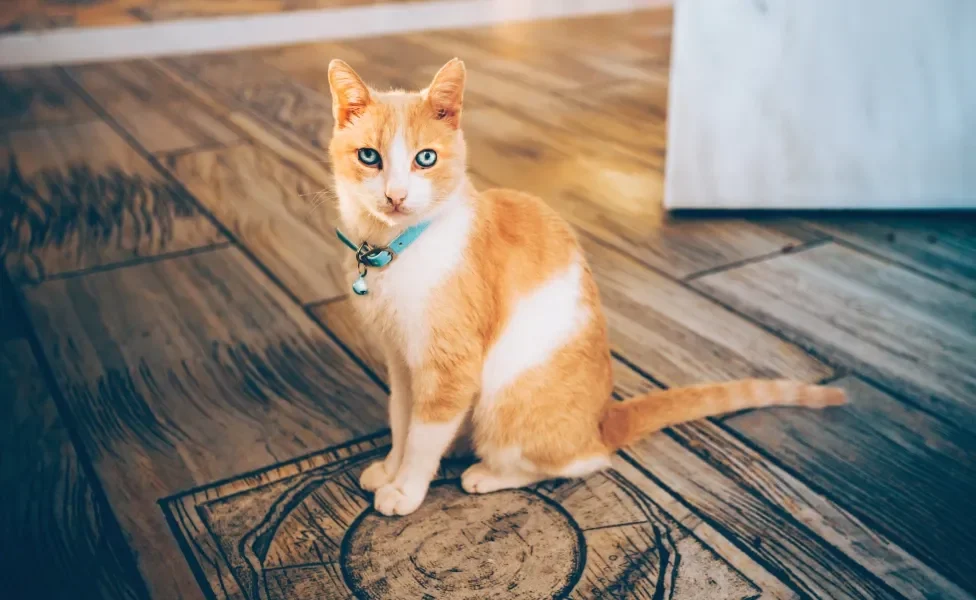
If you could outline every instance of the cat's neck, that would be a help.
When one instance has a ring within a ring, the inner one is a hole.
[[[435,222],[456,209],[471,202],[478,192],[466,177],[459,186],[435,209],[421,218],[393,224],[377,215],[371,214],[354,199],[345,196],[339,191],[339,212],[344,232],[357,243],[365,241],[374,246],[386,246],[409,227],[424,221]]]

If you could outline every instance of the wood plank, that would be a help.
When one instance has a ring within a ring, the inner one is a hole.
[[[0,269],[0,341],[2,341],[24,337],[28,331],[16,301],[14,287],[4,271]]]
[[[964,213],[944,215],[907,215],[887,216],[875,214],[852,217],[824,218],[808,221],[809,226],[866,251],[909,266],[946,282],[951,285],[970,292],[976,292],[976,262],[972,259],[976,254],[976,218]]]
[[[343,299],[314,307],[311,310],[320,323],[331,332],[381,380],[388,383],[385,359],[379,345],[372,340],[369,334],[358,321],[353,304],[357,298],[349,296]]]
[[[973,550],[976,546],[976,518],[969,502],[976,490],[976,437],[971,430],[943,422],[905,405],[857,378],[845,378],[837,383],[848,390],[853,402],[841,409],[814,413],[785,410],[753,411],[724,421],[728,426],[741,433],[794,472],[821,489],[888,538],[915,555],[971,593],[976,595],[976,573]],[[920,590],[935,590],[943,586],[918,584]],[[913,568],[902,573],[912,579],[917,572]],[[958,597],[948,593],[942,597]]]
[[[339,224],[332,187],[325,189],[268,151],[247,145],[219,150],[194,152],[165,158],[163,162],[173,175],[266,266],[303,303],[332,299],[349,293],[351,282],[341,263],[349,251],[337,238],[333,229]]]
[[[31,127],[44,124],[75,122],[97,118],[93,112],[80,96],[66,86],[55,68],[32,68],[0,71],[0,130],[7,129]]]
[[[3,582],[4,597],[10,599],[78,597],[81,589],[87,597],[111,599],[146,599],[145,585],[135,568],[131,550],[125,543],[114,517],[105,503],[96,493],[81,464],[27,341],[14,340],[0,343],[0,490],[0,557],[0,578]]]
[[[619,252],[582,237],[581,242],[601,292],[601,298],[608,321],[612,348],[654,378],[670,386],[752,377],[784,377],[808,381],[819,381],[829,376],[832,370],[793,345],[778,338],[679,283],[651,271]]]
[[[524,490],[469,496],[460,491],[454,471],[436,483],[418,512],[400,519],[385,519],[369,509],[368,497],[354,484],[362,468],[388,448],[388,437],[372,438],[347,446],[332,448],[284,465],[164,500],[161,505],[173,515],[174,532],[188,540],[206,580],[217,599],[258,598],[260,582],[272,572],[285,571],[285,591],[268,585],[262,598],[285,599],[291,583],[318,597],[419,597],[425,593],[456,598],[539,598],[554,595],[538,590],[538,586],[561,588],[570,583],[572,598],[591,598],[602,594],[626,598],[648,597],[658,590],[673,598],[756,598],[760,584],[768,597],[789,597],[777,581],[732,548],[730,563],[700,536],[715,532],[622,460],[620,472],[599,473],[583,481],[554,481]],[[678,507],[681,517],[674,517],[665,505]]]
[[[663,150],[663,139],[644,141],[643,157],[617,147],[604,136],[596,137],[579,126],[591,114],[582,109],[554,109],[554,115],[562,120],[562,129],[540,127],[502,109],[475,107],[465,112],[464,121],[471,170],[499,186],[516,188],[542,197],[571,222],[586,232],[613,245],[657,269],[676,277],[686,277],[697,272],[792,247],[816,237],[798,238],[755,223],[738,219],[699,219],[668,216],[661,207]]]
[[[0,243],[11,278],[14,282],[33,281],[78,270],[99,267],[139,258],[189,250],[225,241],[212,224],[178,186],[167,180],[105,122],[92,122],[0,133],[0,201],[5,208],[0,219]]]
[[[976,298],[897,267],[837,245],[827,245],[696,279],[692,285],[728,305],[781,331],[785,336],[863,374],[887,383],[933,412],[967,425],[976,424],[976,335]]]
[[[875,599],[900,597],[860,566],[847,560],[839,551],[798,523],[740,487],[703,461],[695,457],[665,434],[657,434],[629,448],[627,452],[671,492],[692,506],[725,535],[768,567],[773,574],[788,582],[804,595],[820,598],[856,598]]]
[[[200,147],[210,147],[226,145],[239,139],[239,134],[193,100],[173,82],[148,61],[127,62],[69,68],[68,72],[111,116],[150,153],[168,153]]]
[[[948,598],[972,598],[965,591],[822,494],[816,492],[720,427],[707,419],[669,429],[669,436],[744,490],[762,500],[768,507],[763,510],[773,511],[790,518],[878,578],[888,586],[906,598],[922,600],[933,597]],[[656,389],[654,385],[618,361],[614,362],[618,396],[625,398]],[[820,426],[836,431],[828,422],[837,420],[847,407],[822,413],[785,409],[774,412],[802,421],[811,413]],[[646,468],[653,472],[656,464],[653,454],[654,448],[646,441],[634,445],[638,448],[629,454],[636,457],[647,456]],[[760,425],[753,429],[761,434],[773,429],[779,429],[778,436],[786,436],[784,429],[762,419],[755,419]],[[852,392],[854,405],[860,405],[859,391],[846,386]],[[902,480],[894,476],[873,483]],[[707,472],[703,480],[707,481],[714,477],[714,473]],[[766,535],[777,536],[779,530],[771,529]],[[809,457],[809,453],[799,450],[798,454]]]
[[[270,128],[310,153],[322,156],[326,153],[333,126],[330,96],[317,93],[261,61],[252,52],[234,54],[194,56],[160,61],[165,65],[205,85],[212,91],[220,94],[230,107],[241,107],[258,117]]]
[[[746,577],[761,590],[760,599],[796,599],[800,597],[793,590],[751,555],[729,540],[726,534],[688,509],[671,491],[665,489],[657,482],[636,468],[631,463],[617,454],[612,461],[613,469],[634,486],[638,488],[664,515],[680,524],[680,528],[688,531],[701,543],[705,551],[710,551],[732,566],[736,571]],[[693,591],[690,597],[696,597]]]
[[[77,421],[79,436],[99,475],[123,529],[139,557],[140,568],[155,598],[200,598],[200,592],[156,504],[157,499],[194,486],[245,472],[380,428],[384,423],[383,392],[278,288],[236,249],[228,248],[24,287],[24,297],[44,350],[55,369],[55,376]]]

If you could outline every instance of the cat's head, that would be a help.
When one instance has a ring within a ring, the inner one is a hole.
[[[368,87],[349,65],[339,59],[330,62],[329,75],[335,124],[333,136],[329,147],[340,205],[345,210],[360,209],[390,227],[418,222],[450,198],[465,180],[465,145],[460,127],[465,71],[464,63],[455,58],[441,68],[428,88],[417,92],[379,92]]]

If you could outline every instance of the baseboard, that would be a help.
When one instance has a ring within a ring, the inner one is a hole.
[[[674,0],[429,0],[409,3],[384,4],[254,15],[217,17],[120,26],[90,27],[0,34],[0,68],[81,63],[211,52],[432,30],[473,27],[500,23],[626,12],[671,5]]]

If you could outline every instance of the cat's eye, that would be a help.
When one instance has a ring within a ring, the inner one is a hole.
[[[434,150],[426,149],[417,153],[415,160],[416,164],[422,168],[428,168],[433,166],[437,160],[437,154]]]
[[[370,166],[378,167],[381,163],[379,152],[371,148],[360,148],[358,151],[358,160],[365,165]]]

